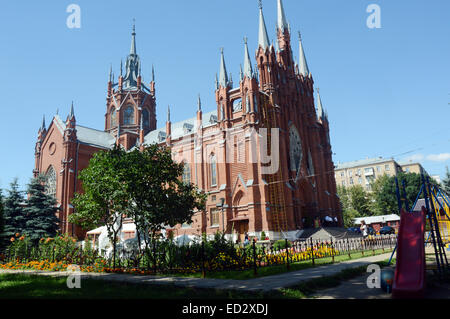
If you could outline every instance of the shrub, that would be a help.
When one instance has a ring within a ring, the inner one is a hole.
[[[287,248],[286,247],[286,241],[283,239],[281,239],[277,241],[273,244],[273,249],[275,250],[279,250]],[[291,247],[291,244],[288,240],[287,242],[287,246],[290,247]]]

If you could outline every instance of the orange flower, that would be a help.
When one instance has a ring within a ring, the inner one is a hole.
[[[23,241],[25,237],[23,236],[22,236],[18,239],[21,241]]]
[[[16,233],[15,236],[18,237],[20,236],[20,233]]]
[[[11,237],[10,241],[13,242],[15,241],[15,238],[13,237]]]

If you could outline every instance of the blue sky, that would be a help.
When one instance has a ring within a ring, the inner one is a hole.
[[[136,18],[137,50],[141,58],[144,81],[150,82],[152,63],[155,67],[158,127],[163,126],[166,116],[167,104],[171,105],[172,122],[195,116],[197,95],[201,95],[204,111],[215,110],[214,78],[219,69],[220,47],[224,47],[227,68],[237,83],[244,54],[243,36],[247,36],[252,57],[257,47],[258,5],[256,0],[203,0],[187,1],[175,0],[119,1],[57,0],[51,1],[10,1],[3,3],[0,15],[0,34],[3,45],[0,51],[0,95],[2,99],[0,110],[0,188],[8,188],[13,177],[18,177],[21,185],[28,183],[34,164],[34,147],[38,129],[45,113],[47,125],[57,110],[65,120],[73,99],[77,123],[103,130],[108,73],[111,62],[117,76],[120,62],[129,53],[132,19]],[[450,166],[450,59],[450,18],[450,2],[445,0],[420,0],[410,1],[350,0],[346,1],[324,0],[284,0],[284,7],[291,27],[294,56],[298,57],[297,31],[301,31],[306,57],[331,123],[331,139],[335,163],[380,156],[419,160],[429,173],[444,176],[446,165]],[[270,40],[275,42],[276,0],[263,0],[264,13]],[[369,15],[365,10],[369,4],[378,4],[381,10],[381,29],[369,29],[365,23]],[[69,29],[66,24],[68,6],[73,3],[81,7],[81,29]]]

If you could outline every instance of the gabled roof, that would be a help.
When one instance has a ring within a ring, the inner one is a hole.
[[[76,125],[77,135],[78,140],[82,143],[94,146],[98,146],[104,148],[112,148],[115,143],[115,137],[107,132],[102,131],[86,127],[80,125]]]
[[[171,138],[176,139],[186,135],[191,135],[189,134],[195,133],[198,127],[197,122],[197,117],[193,117],[188,119],[171,124],[171,129],[172,133]],[[160,128],[149,132],[144,138],[144,144],[149,144],[158,143],[162,142],[159,139],[160,133],[164,133],[165,137],[166,131],[165,127]],[[215,124],[210,122],[211,115],[216,115],[216,111],[210,111],[212,112],[202,113],[202,126],[205,127]],[[189,132],[185,130],[187,127],[192,129]]]
[[[79,125],[76,125],[77,136],[78,142],[85,144],[102,148],[111,148],[115,143],[115,137],[107,132],[102,131],[94,129]],[[55,123],[59,131],[63,134],[66,127],[65,123],[60,119],[59,115],[55,115],[53,123]]]
[[[372,216],[355,218],[354,221],[355,224],[361,224],[361,221],[364,220],[366,224],[371,225],[369,224],[377,223],[381,223],[393,221],[399,221],[400,219],[400,217],[398,215],[394,214],[390,214],[388,215]]]
[[[357,167],[361,166],[372,165],[386,162],[390,162],[394,161],[393,159],[379,158],[373,158],[369,159],[359,160],[348,162],[343,163],[339,163],[336,165],[336,169],[340,169]]]

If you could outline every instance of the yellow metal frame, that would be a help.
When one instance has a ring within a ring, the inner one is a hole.
[[[441,237],[443,242],[447,244],[450,243],[450,220],[446,217],[450,215],[450,208],[446,201],[443,200],[442,203],[437,202],[436,198],[439,198],[436,189],[432,189],[433,196],[431,196],[435,210],[436,218],[438,222],[439,229]],[[441,205],[444,210],[446,214],[442,214],[440,213]]]

